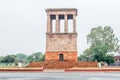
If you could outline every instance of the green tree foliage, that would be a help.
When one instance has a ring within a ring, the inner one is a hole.
[[[89,49],[84,51],[85,54],[89,55],[94,54],[94,56],[93,60],[102,61],[106,61],[109,65],[109,63],[113,62],[113,56],[109,55],[108,54],[108,53],[115,52],[120,52],[120,47],[119,43],[118,45],[119,41],[115,36],[115,34],[114,34],[112,29],[110,28],[112,27],[106,26],[103,28],[100,26],[95,28],[92,28],[91,32],[87,35],[87,43],[91,45],[90,46]]]
[[[2,65],[6,64],[6,66],[11,65],[9,66],[16,65],[17,66],[19,61],[20,63],[21,61],[22,65],[25,65],[33,61],[44,61],[45,57],[44,54],[43,54],[40,52],[35,52],[37,53],[33,53],[32,55],[27,56],[27,55],[23,53],[15,54],[17,55],[12,55],[0,56],[0,65]]]
[[[0,63],[2,61],[4,57],[2,56],[0,56]]]
[[[105,62],[107,62],[109,64],[114,62],[113,55],[109,54],[107,54],[105,58]]]
[[[86,60],[87,56],[92,55],[91,50],[89,48],[87,49],[83,52],[85,54],[80,54],[80,57],[79,55],[78,60],[84,60],[82,61]]]
[[[2,63],[6,63],[6,64],[10,63],[14,63],[15,61],[15,57],[17,56],[13,55],[8,55],[4,57],[1,61]]]
[[[112,29],[110,28],[112,27],[106,26],[103,28],[100,26],[96,28],[92,28],[91,33],[90,31],[90,35],[89,33],[87,37],[87,42],[91,45],[90,48],[95,50],[92,51],[96,51],[92,53],[98,52],[96,53],[104,53],[115,52],[119,52],[120,50],[120,45],[118,45],[119,40],[115,37],[115,34],[114,34]]]
[[[18,53],[20,54],[16,54],[16,62],[27,63],[27,55],[23,53]]]
[[[45,57],[44,54],[41,53],[41,52],[38,52],[34,53],[32,55],[28,56],[28,60],[29,62],[36,61],[44,61]]]

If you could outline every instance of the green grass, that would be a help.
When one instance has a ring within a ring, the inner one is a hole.
[[[7,64],[9,65],[4,64],[0,64],[0,68],[15,68],[15,64]]]

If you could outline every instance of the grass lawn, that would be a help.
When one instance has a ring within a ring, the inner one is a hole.
[[[9,65],[4,64],[0,64],[0,68],[15,68],[15,64],[7,64]]]

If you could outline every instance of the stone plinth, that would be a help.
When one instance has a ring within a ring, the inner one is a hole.
[[[96,62],[86,62],[72,61],[73,60],[69,61],[57,61],[51,60],[51,61],[37,62],[33,62],[28,65],[28,68],[33,68],[33,67],[37,68],[41,67],[39,68],[43,67],[43,69],[64,69],[77,68],[96,68],[98,63]]]

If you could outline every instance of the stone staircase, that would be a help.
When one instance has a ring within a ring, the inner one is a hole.
[[[86,62],[72,61],[45,61],[43,62],[31,62],[27,67],[35,68],[42,67],[44,68],[42,69],[63,69],[74,68],[74,67],[78,68],[82,68],[93,67],[97,67],[97,62]]]

